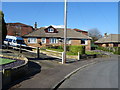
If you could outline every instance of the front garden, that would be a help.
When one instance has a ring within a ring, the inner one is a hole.
[[[67,46],[66,49],[67,52],[65,53],[68,55],[78,55],[78,51],[81,55],[84,54],[91,55],[98,54],[102,54],[100,52],[88,51],[85,50],[85,46],[81,45],[82,46]],[[64,50],[62,46],[49,46],[51,47],[47,47],[46,49],[60,52],[63,52]]]
[[[17,60],[13,60],[4,58],[0,58],[0,65],[11,63],[16,61]]]

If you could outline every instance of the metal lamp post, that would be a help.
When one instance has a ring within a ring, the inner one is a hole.
[[[64,5],[65,3],[64,8],[64,46],[63,59],[62,64],[65,64],[66,62],[66,43],[67,31],[67,0],[65,0],[65,1]]]

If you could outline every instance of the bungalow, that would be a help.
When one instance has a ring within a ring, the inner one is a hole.
[[[48,26],[50,27],[45,28],[47,27],[42,27],[35,31],[34,31],[31,33],[23,36],[25,43],[30,46],[41,47],[45,47],[51,45],[57,45],[55,46],[61,45],[63,44],[64,36],[64,29],[62,28],[55,28],[52,26]],[[67,29],[67,44],[70,45],[86,45],[86,49],[89,50],[91,49],[91,37],[88,36],[76,31],[76,30],[71,29]]]
[[[106,34],[105,32],[104,37],[100,38],[99,40],[94,43],[97,45],[103,47],[120,47],[120,34],[113,34],[107,35],[107,32]]]

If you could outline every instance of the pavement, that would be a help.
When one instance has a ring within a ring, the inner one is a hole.
[[[35,58],[36,56],[35,54],[31,54],[26,52],[23,52],[21,53],[29,59],[28,67],[29,65],[28,75],[26,75],[27,76],[23,78],[25,79],[21,79],[16,82],[14,82],[11,84],[9,89],[13,89],[22,88],[47,88],[52,89],[56,87],[65,77],[66,79],[66,76],[71,75],[76,72],[73,71],[76,71],[82,68],[84,68],[92,64],[93,64],[106,60],[105,58],[112,58],[110,57],[104,57],[91,59],[87,60],[83,60],[71,62],[64,64],[64,65],[59,62],[59,59],[55,58],[52,58],[42,54],[41,55],[39,59]],[[14,53],[18,53],[18,51],[13,51]],[[32,75],[29,76],[29,74],[30,74]],[[10,51],[12,51],[11,49]],[[72,72],[74,73],[71,73]]]

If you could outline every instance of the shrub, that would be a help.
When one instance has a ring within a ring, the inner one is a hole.
[[[69,46],[69,51],[73,53],[77,53],[80,52],[80,54],[85,54],[85,46]]]
[[[114,50],[116,51],[112,53],[120,55],[120,47],[115,48],[118,50]]]
[[[120,47],[97,47],[97,49],[105,51],[112,52],[115,54],[119,54],[120,56]]]

